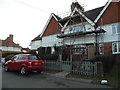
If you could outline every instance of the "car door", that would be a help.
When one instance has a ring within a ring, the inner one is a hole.
[[[17,56],[13,56],[15,57],[12,57],[10,61],[8,63],[8,67],[12,70],[14,70],[15,64],[15,59],[16,61],[18,57]]]
[[[15,70],[19,71],[23,62],[24,62],[24,56],[22,55],[18,55],[17,59],[14,61],[14,70]]]

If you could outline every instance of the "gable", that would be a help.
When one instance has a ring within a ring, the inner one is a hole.
[[[61,28],[61,27],[58,22],[59,21],[55,21],[57,20],[53,17],[52,17],[49,23],[46,28],[46,29],[43,34],[43,36],[47,36],[59,33]]]
[[[120,17],[120,13],[118,12],[120,12],[119,7],[120,9],[120,2],[111,2],[111,3],[101,17],[98,22],[98,26],[99,25],[103,24],[101,25],[109,24],[119,22],[120,22],[120,18],[118,17]]]

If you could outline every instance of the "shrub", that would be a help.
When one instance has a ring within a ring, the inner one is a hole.
[[[12,55],[7,55],[5,58],[5,62],[11,59],[14,55],[15,54],[10,54]]]
[[[44,55],[39,55],[43,60],[47,60],[58,61],[56,60],[60,57],[59,56],[58,54],[46,54]]]
[[[96,56],[94,59],[94,61],[101,61],[103,64],[103,71],[104,73],[108,73],[112,68],[115,62],[115,60],[114,55],[99,55],[101,56]]]

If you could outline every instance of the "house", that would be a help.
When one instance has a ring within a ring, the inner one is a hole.
[[[120,16],[120,12],[119,10],[120,6],[120,2],[114,2],[113,0],[109,0],[104,6],[87,11],[84,11],[84,8],[77,2],[73,2],[71,6],[71,12],[70,16],[64,18],[58,21],[63,25],[63,29],[62,27],[61,31],[62,32],[59,36],[58,34],[58,38],[60,38],[62,42],[61,42],[64,47],[63,48],[64,50],[62,54],[63,58],[63,60],[71,60],[75,59],[82,60],[86,58],[92,59],[95,55],[106,54],[106,55],[113,54],[120,54]],[[67,53],[67,56],[65,51],[69,51],[69,57]],[[72,59],[71,57],[72,55]],[[65,57],[67,58],[64,58]]]
[[[13,42],[13,38],[14,36],[10,34],[9,37],[8,37],[4,40],[0,40],[0,49],[2,53],[6,53],[15,52],[21,52],[22,47],[20,45]]]
[[[39,49],[39,52],[43,53],[41,54],[50,53],[48,54],[54,53],[55,49],[54,48],[55,46],[59,46],[59,44],[57,36],[59,34],[62,27],[62,25],[57,21],[60,19],[62,19],[56,15],[53,13],[52,13],[49,18],[41,34],[36,37],[31,41],[30,45],[32,50],[35,51]]]
[[[37,50],[39,47],[39,51],[43,54],[54,53],[55,49],[53,48],[56,46],[63,46],[63,48],[61,48],[61,55],[62,60],[82,60],[87,58],[88,59],[93,59],[95,55],[103,55],[116,54],[120,54],[120,17],[119,10],[120,6],[120,2],[114,2],[114,0],[109,0],[105,5],[88,11],[85,11],[83,7],[77,2],[73,2],[71,6],[71,11],[70,15],[64,18],[61,18],[56,15],[52,13],[44,28],[42,33],[32,40],[30,45],[32,50]]]
[[[27,47],[28,48],[23,48],[20,50],[24,53],[29,53],[30,51],[31,50]]]

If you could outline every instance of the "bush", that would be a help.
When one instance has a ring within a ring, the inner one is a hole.
[[[12,52],[10,53],[2,53],[2,57],[4,58],[8,56],[8,55],[15,54],[13,55],[20,54],[22,53],[20,52]]]
[[[10,54],[12,55],[7,55],[5,58],[5,62],[11,59],[14,55],[15,54]]]
[[[112,68],[115,62],[115,58],[114,55],[99,55],[101,56],[96,56],[94,59],[94,61],[101,61],[103,64],[103,71],[104,73],[108,73]]]
[[[46,60],[57,61],[59,57],[59,54],[46,54],[44,55],[38,55],[44,60]]]

